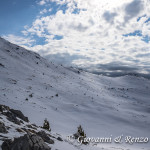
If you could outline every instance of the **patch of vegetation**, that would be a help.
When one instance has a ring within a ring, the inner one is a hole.
[[[43,129],[45,129],[49,131],[51,131],[50,126],[50,124],[48,120],[46,119],[45,118],[43,125]]]
[[[29,97],[33,97],[33,94],[30,94]]]
[[[80,124],[77,131],[78,132],[74,134],[74,138],[79,140],[82,144],[89,144],[86,142],[84,142],[84,138],[86,138],[86,135],[81,125]]]

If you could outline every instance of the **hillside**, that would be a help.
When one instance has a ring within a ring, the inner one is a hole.
[[[146,137],[150,138],[150,80],[141,77],[131,76],[127,76],[114,78],[97,75],[82,71],[78,71],[77,69],[73,68],[68,69],[62,66],[55,65],[53,62],[49,62],[38,54],[27,50],[16,45],[10,43],[0,37],[0,104],[8,106],[14,109],[21,110],[25,116],[29,118],[30,122],[34,123],[39,126],[42,126],[45,117],[50,123],[53,135],[57,133],[65,140],[67,136],[75,133],[79,125],[82,125],[88,137],[109,137],[112,135],[113,138],[119,136]],[[141,149],[150,150],[150,142],[142,144],[137,144],[135,143],[131,145],[125,142],[121,144],[112,143],[112,144],[102,143],[93,146],[93,144],[88,145],[74,146],[79,144],[75,142],[71,143],[65,142],[61,142],[53,144],[52,149],[69,149],[67,150],[74,149],[107,149],[111,150],[120,148],[124,150],[129,149],[136,150]]]

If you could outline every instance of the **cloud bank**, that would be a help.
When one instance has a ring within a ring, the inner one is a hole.
[[[32,23],[32,25],[27,25],[22,32],[23,33],[27,43],[20,43],[23,45],[35,41],[33,45],[28,45],[28,48],[39,53],[43,56],[51,60],[65,65],[66,66],[76,66],[80,68],[85,68],[93,72],[97,72],[100,68],[103,70],[121,72],[139,72],[143,74],[148,74],[150,72],[147,68],[150,64],[150,12],[150,1],[148,0],[85,0],[42,0],[37,3],[41,8],[40,12]],[[8,35],[4,37],[10,40],[12,36]],[[12,41],[15,42],[15,36]],[[119,66],[120,70],[118,71]]]

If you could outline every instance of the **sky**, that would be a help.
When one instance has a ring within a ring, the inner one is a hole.
[[[36,52],[48,59],[64,66],[73,66],[85,69],[91,72],[114,76],[131,73],[150,74],[150,0],[20,0],[4,0],[0,2],[0,36],[14,43]]]

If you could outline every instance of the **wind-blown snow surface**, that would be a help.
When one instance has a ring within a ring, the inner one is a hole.
[[[58,66],[46,60],[35,53],[10,43],[1,38],[0,39],[0,103],[22,111],[27,116],[31,122],[41,126],[45,117],[49,120],[51,125],[52,131],[59,133],[64,137],[71,135],[76,132],[77,126],[82,125],[88,137],[111,137],[109,136],[116,137],[122,135],[126,136],[141,137],[146,137],[150,138],[150,80],[133,76],[127,76],[114,78],[95,75],[85,72],[79,72],[75,69],[67,69],[62,66]],[[150,149],[150,141],[146,144],[135,144],[131,145],[124,142],[123,144],[115,144],[117,143],[107,144],[102,143],[95,146],[81,146],[82,149],[116,149],[120,148],[125,149]],[[62,149],[67,149],[67,145],[63,148],[63,143],[54,146],[54,148]],[[68,150],[73,149],[68,145]]]

